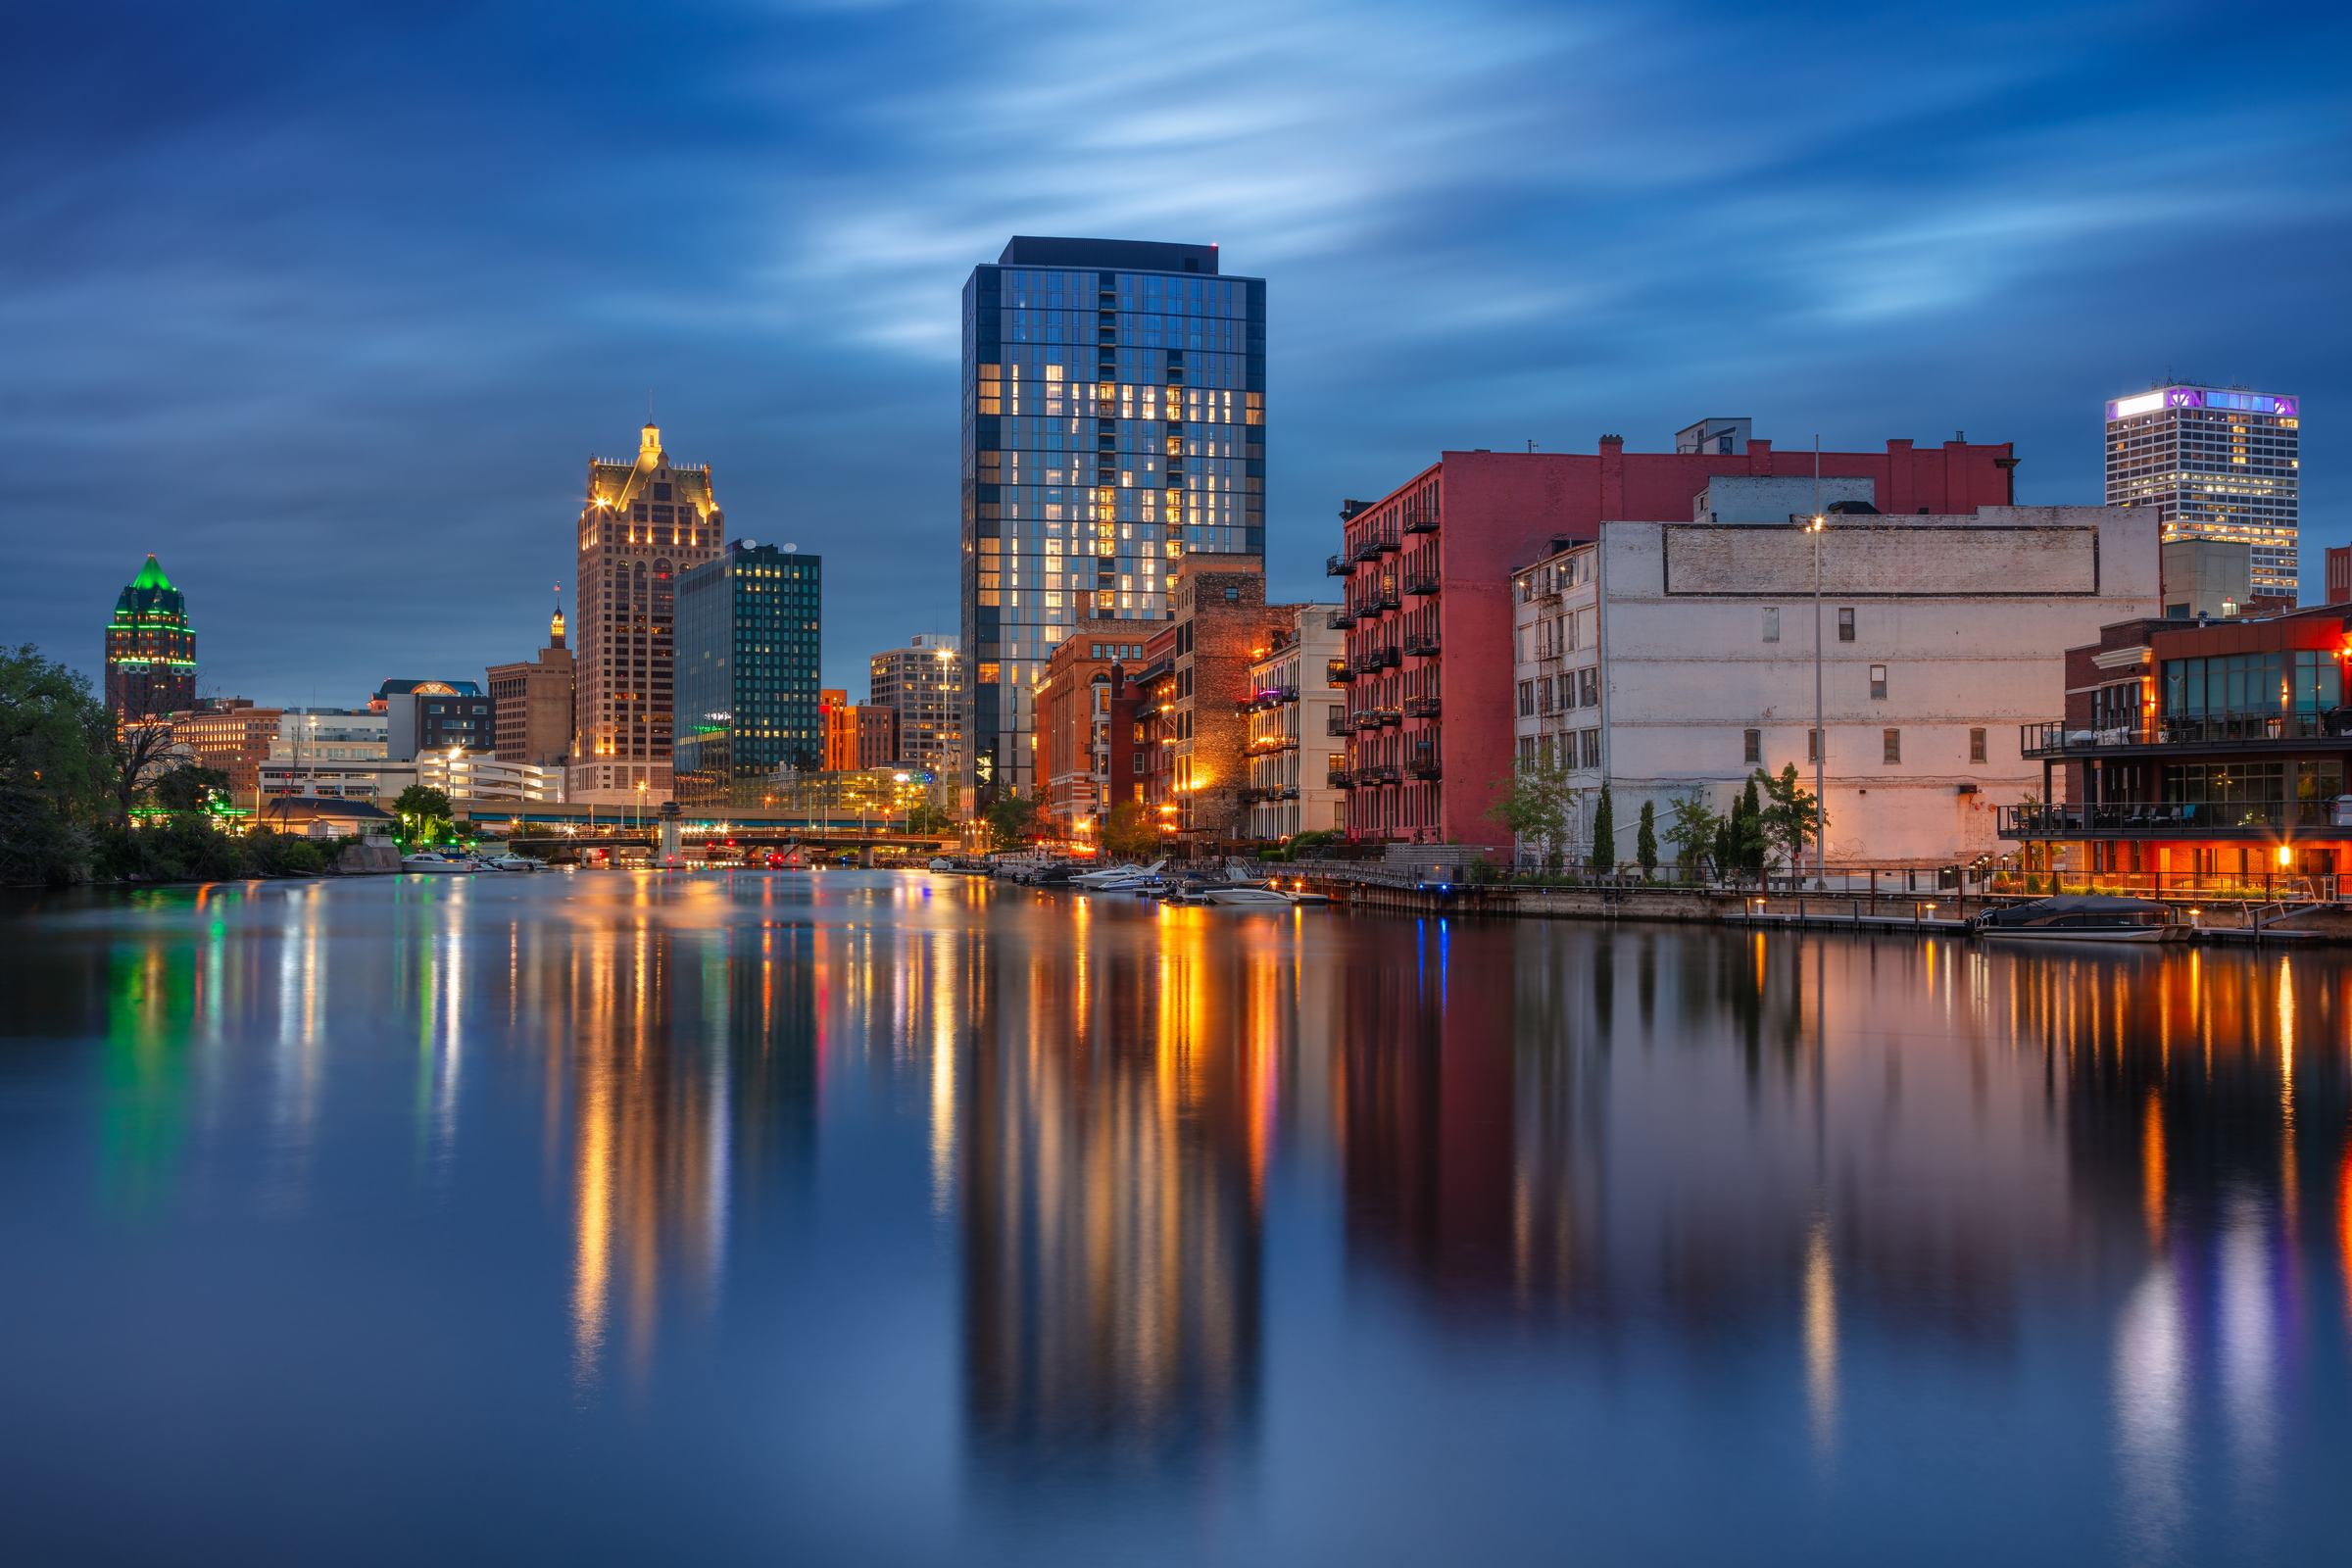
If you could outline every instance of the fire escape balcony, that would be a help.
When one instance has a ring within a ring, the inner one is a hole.
[[[1327,659],[1326,677],[1328,685],[1336,687],[1347,685],[1352,677],[1352,670],[1349,661],[1345,658]]]
[[[1439,531],[1439,518],[1431,512],[1424,511],[1411,514],[1404,522],[1402,532],[1410,534],[1433,534]]]
[[[1432,567],[1409,572],[1403,578],[1403,590],[1405,594],[1415,596],[1434,596],[1441,592],[1441,574]]]
[[[1352,716],[1345,712],[1327,717],[1327,735],[1337,737],[1351,735],[1355,728]]]
[[[1328,629],[1345,631],[1352,628],[1356,623],[1356,616],[1351,607],[1345,606],[1328,613],[1326,623]]]
[[[1442,764],[1438,754],[1434,750],[1424,753],[1418,751],[1405,767],[1405,773],[1408,778],[1418,781],[1436,781],[1442,779]]]
[[[1394,646],[1386,646],[1367,651],[1358,657],[1354,664],[1355,671],[1360,674],[1397,667],[1400,662],[1399,650]]]
[[[1378,537],[1368,537],[1355,544],[1350,553],[1350,561],[1357,563],[1371,562],[1378,559],[1383,550],[1383,543]]]
[[[1347,577],[1352,573],[1352,565],[1346,556],[1334,555],[1327,558],[1325,570],[1328,576]]]
[[[1345,790],[1354,788],[1354,781],[1351,772],[1347,768],[1327,769],[1326,783],[1329,788]]]
[[[1353,613],[1359,617],[1376,614],[1383,611],[1392,611],[1399,608],[1399,598],[1393,584],[1385,584],[1355,596],[1352,605]]]
[[[1402,644],[1405,655],[1424,658],[1438,655],[1441,650],[1441,640],[1438,633],[1430,631],[1407,636]]]
[[[1403,714],[1409,718],[1439,718],[1442,712],[1442,699],[1439,695],[1410,696],[1403,702]]]

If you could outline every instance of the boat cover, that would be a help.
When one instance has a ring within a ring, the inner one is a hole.
[[[2087,895],[2051,897],[1991,911],[1982,917],[1986,925],[2013,926],[2034,924],[2068,915],[2168,912],[2169,906],[2161,902],[2124,897]]]

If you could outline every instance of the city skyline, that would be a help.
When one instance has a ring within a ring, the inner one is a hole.
[[[10,204],[12,307],[0,382],[44,464],[16,496],[24,559],[0,607],[17,632],[100,676],[85,617],[152,549],[205,610],[204,692],[343,706],[404,669],[477,670],[528,655],[544,621],[553,519],[576,505],[578,463],[652,415],[724,476],[734,531],[832,555],[830,686],[858,687],[860,661],[921,627],[956,632],[956,287],[1009,233],[1198,236],[1271,280],[1270,359],[1285,430],[1267,497],[1269,593],[1309,598],[1339,498],[1383,493],[1450,449],[1586,451],[1606,431],[1652,452],[1703,413],[1746,415],[1784,450],[1973,437],[2017,443],[2021,501],[2082,504],[2101,495],[2100,404],[2167,377],[2297,390],[2306,401],[2304,597],[2352,502],[2327,386],[2346,334],[2325,271],[2346,229],[2340,134],[2327,98],[2335,19],[2262,18],[2219,46],[2187,15],[2140,17],[2126,38],[2082,11],[1919,19],[1890,31],[1830,7],[1695,30],[1664,18],[1396,8],[1366,18],[1310,10],[1280,30],[1212,7],[1253,43],[1239,59],[1083,16],[1032,61],[1016,27],[890,8],[826,17],[673,13],[663,45],[726,55],[728,71],[666,79],[627,124],[585,110],[614,68],[578,42],[623,21],[590,11],[562,34],[462,16],[399,25],[326,15],[207,25],[165,16],[93,41],[45,17],[26,27],[77,61],[23,101],[44,152]],[[616,170],[677,190],[663,223],[614,227]],[[2193,66],[2235,83],[2232,93],[2160,105],[2132,84]],[[1798,73],[1827,91],[1820,116],[1767,116],[1764,82]],[[2221,231],[2247,258],[2229,289],[2182,293]],[[414,555],[404,581],[340,565],[394,538]],[[1568,100],[1551,89],[1564,71],[1598,86]],[[1877,98],[1839,85],[1892,79],[1908,90]],[[1638,111],[1672,96],[1675,127]]]

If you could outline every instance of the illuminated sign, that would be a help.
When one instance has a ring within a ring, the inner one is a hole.
[[[2149,413],[2175,409],[2202,409],[2248,413],[2264,416],[2291,418],[2299,416],[2299,399],[2266,394],[2186,387],[2171,387],[2107,403],[2107,417],[2110,422]]]

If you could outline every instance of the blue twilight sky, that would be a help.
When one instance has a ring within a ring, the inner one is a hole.
[[[1781,446],[1877,447],[1888,436],[2018,441],[2024,501],[2099,501],[2099,402],[2174,372],[2304,395],[2305,586],[2315,596],[2322,546],[2352,534],[2346,407],[2347,11],[2183,3],[1776,7],[1350,3],[539,5],[441,3],[95,4],[13,12],[0,217],[0,396],[14,449],[0,629],[96,671],[111,602],[150,549],[191,597],[208,692],[345,707],[389,675],[465,677],[538,646],[592,453],[628,454],[650,390],[675,458],[710,463],[734,532],[824,555],[826,681],[864,694],[864,655],[924,629],[955,630],[957,287],[1012,232],[1216,241],[1230,270],[1270,278],[1268,527],[1276,593],[1316,594],[1340,498],[1376,495],[1449,446],[1591,451],[1604,430],[1653,451],[1701,415],[1749,415]]]

